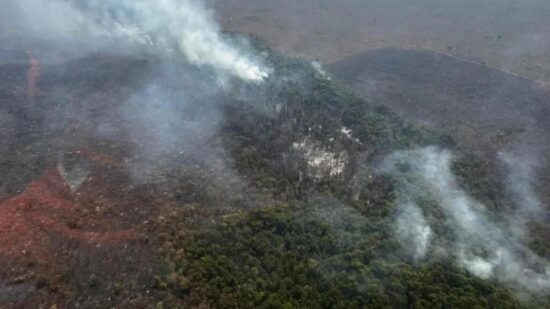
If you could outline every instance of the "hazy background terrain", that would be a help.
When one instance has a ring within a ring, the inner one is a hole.
[[[460,0],[343,0],[339,1],[325,0],[224,0],[216,3],[224,28],[256,35],[265,39],[276,48],[290,54],[325,63],[333,62],[352,55],[383,47],[416,48],[425,48],[448,53],[493,67],[517,73],[535,79],[550,82],[550,2],[542,0]]]

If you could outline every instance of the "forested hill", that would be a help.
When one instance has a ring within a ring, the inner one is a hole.
[[[155,286],[164,299],[163,307],[174,305],[225,308],[540,308],[550,305],[547,294],[519,289],[497,278],[482,279],[468,271],[443,247],[458,237],[437,205],[438,200],[423,196],[420,204],[435,235],[434,250],[422,259],[413,258],[396,237],[396,224],[409,225],[396,219],[402,182],[397,176],[382,172],[383,161],[394,152],[419,149],[428,145],[452,150],[453,141],[449,138],[403,121],[390,110],[362,98],[305,62],[270,52],[269,61],[273,66],[272,76],[263,87],[245,86],[227,96],[222,106],[224,120],[218,136],[230,156],[225,159],[254,194],[243,194],[239,189],[233,192],[239,198],[228,200],[220,196],[176,202],[175,215],[157,223],[159,252],[165,268],[155,280]],[[462,153],[455,156],[451,166],[461,187],[488,206],[491,218],[498,217],[504,188],[489,164]],[[533,249],[544,255],[544,239]],[[398,167],[404,175],[412,168],[404,163]],[[212,220],[197,220],[208,216]]]
[[[273,52],[259,43],[255,46],[271,66],[270,77],[260,84],[221,79],[213,70],[194,67],[178,59],[165,59],[146,54],[135,57],[99,54],[57,65],[43,65],[35,98],[25,91],[27,65],[1,65],[0,99],[4,116],[1,197],[15,196],[62,166],[74,166],[84,161],[83,170],[91,175],[81,197],[64,191],[51,193],[74,207],[64,212],[44,207],[35,215],[61,222],[61,232],[31,220],[24,223],[45,233],[22,233],[22,237],[43,236],[47,241],[35,242],[25,259],[8,259],[0,268],[1,278],[18,278],[5,284],[0,280],[0,291],[12,291],[1,302],[29,307],[54,301],[72,307],[105,307],[296,308],[542,308],[549,307],[545,273],[549,244],[546,221],[507,215],[518,199],[514,193],[525,194],[534,214],[539,214],[537,200],[527,183],[509,190],[495,163],[455,149],[452,138],[405,121],[388,108],[360,96],[328,76],[317,66]],[[77,240],[71,235],[108,234],[123,226],[136,237],[99,246]],[[9,200],[9,208],[26,214],[34,208],[21,208]],[[512,160],[514,168],[524,166]],[[81,217],[91,218],[89,226]]]

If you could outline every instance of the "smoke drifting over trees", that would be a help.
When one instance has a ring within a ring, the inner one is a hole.
[[[506,282],[518,284],[531,290],[546,291],[550,288],[550,267],[548,262],[535,254],[522,244],[518,243],[511,230],[501,223],[513,222],[511,221],[496,222],[488,213],[485,207],[460,188],[451,168],[453,157],[450,151],[430,147],[421,149],[394,153],[384,162],[384,171],[399,176],[399,199],[425,202],[431,200],[444,211],[445,217],[444,225],[448,225],[454,233],[446,250],[450,251],[467,270],[483,279],[496,277]],[[407,221],[400,215],[396,222],[400,237],[404,237],[414,241],[402,242],[406,246],[413,246],[414,256],[418,257],[419,248],[427,247],[426,240],[430,227],[420,217],[420,210],[408,210]],[[519,208],[532,209],[537,198],[532,191],[524,189],[529,187],[532,179],[527,170],[519,174],[513,173],[515,188],[523,188],[513,191],[519,195]],[[401,207],[411,207],[410,204]],[[407,224],[413,227],[406,228]]]
[[[495,123],[519,117],[488,100],[495,97],[511,105],[545,98],[542,90],[529,99],[526,79],[506,93],[498,91],[518,81],[502,72],[490,71],[485,79],[464,82],[464,78],[490,69],[439,53],[387,49],[375,51],[371,60],[351,59],[341,67],[360,83],[366,97],[355,94],[332,66],[319,63],[319,59],[294,59],[272,50],[264,41],[222,31],[209,0],[6,0],[0,12],[0,212],[0,259],[9,256],[0,267],[0,306],[33,307],[52,301],[69,307],[298,308],[403,308],[544,307],[550,303],[550,274],[546,197],[541,197],[540,170],[546,163],[543,153],[510,146],[521,130],[501,130]],[[450,122],[432,109],[436,101],[453,120],[464,124],[469,137],[489,126],[499,142],[477,146],[485,140],[471,138],[467,148],[455,135],[393,111],[387,102],[423,111],[441,122]],[[288,10],[327,7],[318,18],[323,21],[329,7],[342,5],[330,0],[288,1]],[[544,109],[527,108],[537,134],[543,131]],[[385,1],[347,0],[351,7],[376,7],[382,16]],[[267,1],[255,10],[261,15],[271,11],[278,1]],[[458,110],[463,118],[475,118],[484,126],[472,127],[455,116]],[[486,106],[504,111],[505,117],[489,117]],[[104,236],[122,230],[129,238]],[[357,28],[352,24],[342,23],[342,32]],[[326,28],[345,18],[327,19]],[[35,190],[19,199],[30,183]],[[397,11],[401,0],[390,2]],[[483,100],[464,103],[479,95]],[[370,90],[385,88],[368,97]],[[461,109],[476,106],[468,114]],[[489,85],[489,92],[476,85]]]
[[[254,55],[248,41],[242,36],[223,34],[215,19],[214,12],[201,0],[121,1],[40,0],[20,1],[9,0],[0,14],[3,25],[0,36],[9,47],[43,50],[46,44],[43,65],[52,58],[54,63],[96,55],[105,62],[102,70],[90,67],[89,78],[95,74],[98,78],[117,79],[101,71],[112,64],[114,70],[129,66],[128,76],[122,76],[117,82],[131,80],[128,89],[116,89],[102,94],[92,93],[73,85],[57,89],[59,97],[80,96],[85,97],[71,107],[70,114],[47,111],[46,116],[63,126],[70,127],[95,138],[119,141],[127,139],[136,145],[134,158],[124,163],[137,183],[159,182],[152,175],[178,160],[191,160],[230,173],[222,161],[223,149],[214,141],[222,118],[219,108],[222,97],[221,92],[231,84],[242,83],[261,84],[268,76],[269,70],[259,55]],[[38,90],[38,56],[33,57],[29,80],[29,95],[34,96]],[[67,51],[68,59],[57,60],[61,51]],[[74,60],[86,69],[90,66],[85,60]],[[97,102],[106,105],[97,111]],[[135,63],[123,58],[134,57]]]
[[[396,235],[404,247],[409,250],[409,254],[417,261],[424,258],[429,247],[432,235],[432,231],[422,213],[422,210],[415,204],[411,202],[407,202],[399,201],[399,214],[396,220],[395,225]]]
[[[4,36],[16,36],[23,39],[27,37],[47,41],[51,44],[52,40],[73,47],[75,43],[91,49],[108,48],[122,49],[123,44],[129,47],[130,51],[150,49],[157,53],[166,54],[180,53],[190,62],[199,66],[209,66],[222,73],[253,82],[262,82],[268,75],[268,70],[260,65],[260,61],[242,50],[246,48],[236,46],[223,37],[210,9],[206,8],[202,1],[189,0],[179,1],[171,0],[149,1],[112,1],[44,0],[14,1],[10,0],[4,6],[2,17],[5,31]]]

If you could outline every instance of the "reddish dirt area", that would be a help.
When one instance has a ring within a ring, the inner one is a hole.
[[[2,133],[0,143],[0,308],[49,308],[54,305],[58,308],[142,308],[152,303],[152,283],[159,264],[145,235],[161,212],[158,207],[163,205],[163,198],[152,185],[135,184],[124,166],[131,154],[131,148],[123,137],[117,143],[100,140],[81,127],[96,127],[92,117],[84,116],[75,121],[75,103],[90,113],[105,109],[105,115],[116,115],[118,93],[104,94],[104,90],[118,87],[127,83],[127,62],[113,60],[114,63],[123,63],[122,67],[108,65],[96,67],[94,60],[63,66],[42,65],[33,56],[21,54],[32,58],[28,64],[0,66],[0,127]],[[119,76],[111,72],[122,72]],[[67,77],[68,72],[74,75]]]
[[[41,69],[39,60],[34,57],[31,51],[27,51],[27,53],[29,57],[30,63],[30,67],[27,74],[28,84],[28,97],[31,98],[35,97],[39,92],[38,86],[38,82],[40,75],[40,73]]]
[[[0,266],[0,307],[26,307],[45,304],[54,305],[85,304],[91,307],[100,307],[104,305],[121,304],[138,307],[139,299],[133,295],[119,296],[117,289],[133,290],[123,285],[142,283],[142,287],[147,287],[146,282],[151,263],[149,251],[140,235],[153,213],[151,198],[130,187],[125,188],[121,185],[127,183],[117,168],[117,162],[108,156],[80,149],[73,152],[80,157],[84,157],[92,163],[86,178],[77,190],[71,190],[70,182],[65,180],[58,168],[51,168],[29,184],[23,192],[0,203],[0,256],[5,263]],[[72,298],[87,295],[91,300]],[[102,298],[94,294],[104,295],[105,303],[98,303]],[[137,266],[145,268],[144,272],[136,270]],[[91,290],[83,294],[82,288]],[[115,297],[126,298],[121,300]]]
[[[116,230],[117,221],[110,219],[97,219],[86,215],[86,207],[82,207],[78,194],[72,194],[67,183],[63,179],[57,170],[49,170],[40,179],[33,181],[23,193],[0,204],[0,254],[10,258],[16,258],[21,255],[30,255],[38,261],[45,263],[52,262],[48,260],[53,254],[49,238],[62,238],[73,239],[91,245],[99,246],[119,241],[132,239],[136,237],[133,229]],[[103,207],[116,208],[113,204],[109,203]]]

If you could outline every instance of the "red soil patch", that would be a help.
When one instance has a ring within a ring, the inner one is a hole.
[[[30,67],[27,73],[28,87],[28,97],[30,98],[34,98],[38,93],[39,95],[39,91],[37,83],[41,73],[41,69],[40,62],[35,58],[33,56],[31,51],[27,51],[29,58],[30,63]]]
[[[71,156],[78,164],[83,163],[87,172],[85,180],[75,188],[72,178],[58,167],[48,170],[28,185],[22,193],[0,203],[0,262],[0,306],[34,308],[41,304],[70,304],[78,302],[96,301],[99,294],[105,296],[105,307],[112,307],[116,303],[126,303],[137,299],[146,292],[153,267],[147,243],[141,236],[154,213],[151,190],[132,186],[121,168],[122,163],[108,155],[98,153],[82,148],[72,152]],[[22,289],[21,293],[9,294],[16,289]]]
[[[88,217],[80,205],[77,197],[78,193],[72,194],[68,186],[56,170],[52,170],[47,172],[38,180],[32,182],[23,193],[0,204],[0,254],[13,258],[24,255],[30,255],[43,262],[47,262],[48,256],[52,256],[51,238],[64,238],[76,240],[91,245],[101,245],[123,240],[128,240],[136,237],[131,229],[116,230],[116,223],[108,219],[96,219],[92,217]]]

